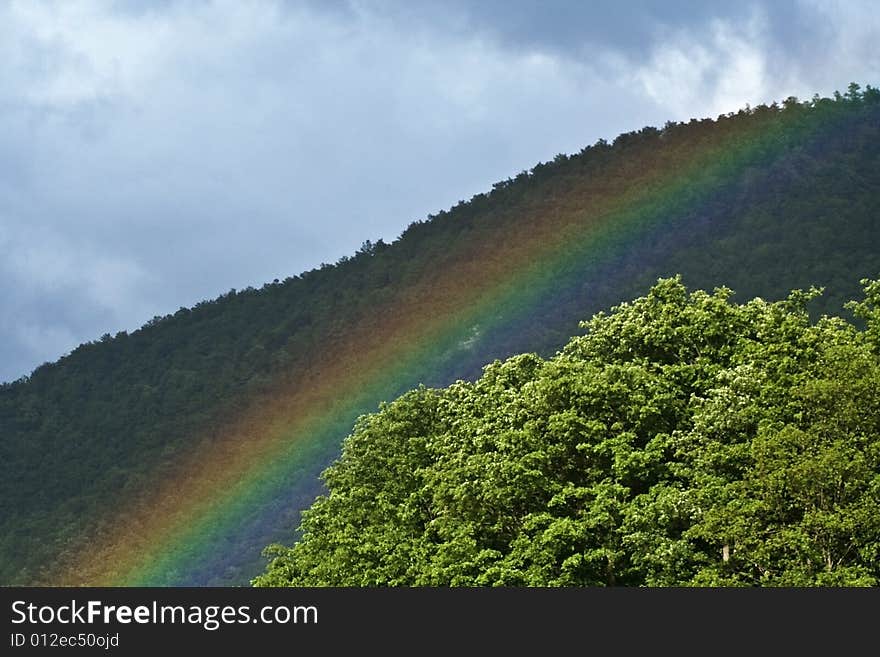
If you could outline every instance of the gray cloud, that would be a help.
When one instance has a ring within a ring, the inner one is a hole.
[[[880,68],[875,46],[880,27],[870,3],[838,5],[787,2],[759,4],[659,2],[613,3],[403,2],[291,3],[96,1],[74,2],[13,2],[0,8],[0,312],[0,380],[12,379],[102,333],[135,328],[151,317],[229,290],[293,274],[354,251],[364,239],[394,239],[406,225],[555,155],[644,125],[719,113],[793,94],[829,93],[853,80],[876,82]]]

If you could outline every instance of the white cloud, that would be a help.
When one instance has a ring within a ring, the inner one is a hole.
[[[818,59],[810,69],[802,72],[802,77],[827,93],[837,89],[842,91],[848,82],[869,83],[876,87],[880,82],[880,8],[875,0],[856,0],[838,1],[801,0],[805,9],[813,12],[818,22],[825,26],[822,41],[810,44]],[[816,92],[816,87],[808,93]]]
[[[681,31],[658,45],[651,54],[649,61],[636,68],[631,80],[661,107],[665,108],[678,120],[685,120],[698,114],[713,117],[770,98],[776,98],[780,89],[769,79],[766,63],[766,24],[760,13],[755,12],[749,21],[737,24],[724,20],[713,20],[704,31]]]

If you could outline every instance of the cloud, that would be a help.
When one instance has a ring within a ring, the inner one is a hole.
[[[693,115],[694,108],[698,107],[711,117],[768,97],[779,91],[768,76],[765,41],[766,25],[757,12],[749,20],[739,24],[724,20],[712,20],[705,31],[681,31],[655,48],[643,65],[634,67],[631,77],[632,83],[642,89],[647,97],[670,112],[673,119],[686,120]]]
[[[817,93],[827,95],[846,86],[850,81],[875,82],[880,76],[880,52],[876,47],[880,31],[880,21],[875,8],[866,3],[831,4],[806,1],[798,3],[796,11],[781,14],[779,4],[751,5],[748,12],[735,18],[713,18],[701,24],[682,26],[674,30],[665,28],[646,58],[641,62],[628,58],[620,68],[632,72],[628,79],[675,119],[682,120],[701,115],[712,117],[746,106],[781,100],[791,95],[806,99]]]
[[[876,47],[880,39],[880,14],[876,3],[871,0],[864,0],[821,2],[817,0],[803,0],[803,10],[806,15],[812,16],[814,25],[823,26],[813,34],[814,39],[804,39],[804,48],[812,54],[798,61],[801,65],[798,72],[802,80],[811,82],[829,93],[836,89],[843,89],[848,82],[871,83],[876,87],[880,78],[880,48]]]
[[[97,250],[95,245],[85,241],[78,244],[76,240],[54,233],[49,227],[11,226],[5,220],[2,224],[6,229],[0,236],[0,250],[6,255],[0,263],[0,279],[3,287],[2,318],[0,322],[0,334],[15,348],[7,350],[3,363],[11,371],[30,371],[36,364],[68,350],[85,339],[95,338],[96,320],[114,326],[130,315],[143,316],[150,310],[143,305],[141,291],[151,276],[131,261]]]
[[[382,2],[87,1],[14,2],[0,6],[0,274],[0,380],[14,378],[102,333],[135,328],[151,317],[226,291],[290,275],[353,252],[364,239],[393,239],[409,224],[556,154],[650,124],[724,112],[797,93],[826,92],[877,73],[877,23],[868,3],[829,10],[815,4],[697,4],[642,1],[636,15],[615,3],[534,4],[456,1],[447,4]]]

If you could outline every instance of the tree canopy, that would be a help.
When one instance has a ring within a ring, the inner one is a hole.
[[[820,290],[794,291],[783,301],[734,303],[730,288],[689,292],[679,278],[660,279],[647,295],[594,316],[553,358],[523,354],[487,365],[481,378],[438,389],[420,387],[360,418],[339,458],[324,474],[327,490],[303,516],[300,539],[292,547],[270,546],[271,564],[253,583],[260,586],[489,585],[588,586],[617,585],[789,585],[877,585],[880,569],[880,282],[864,280],[865,300],[851,305],[861,324],[829,315],[812,322],[807,308]]]

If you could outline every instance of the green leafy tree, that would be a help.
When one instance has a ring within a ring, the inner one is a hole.
[[[301,538],[292,547],[272,546],[270,564],[256,585],[655,585],[875,585],[880,575],[880,368],[875,342],[877,283],[865,280],[866,300],[852,306],[867,322],[864,330],[833,316],[811,321],[809,308],[821,291],[794,291],[785,301],[732,303],[730,289],[688,292],[679,278],[660,280],[646,296],[594,316],[563,349],[548,361],[530,353],[490,364],[475,383],[460,381],[445,389],[420,388],[360,419],[339,460],[324,473],[328,491],[304,515]]]

